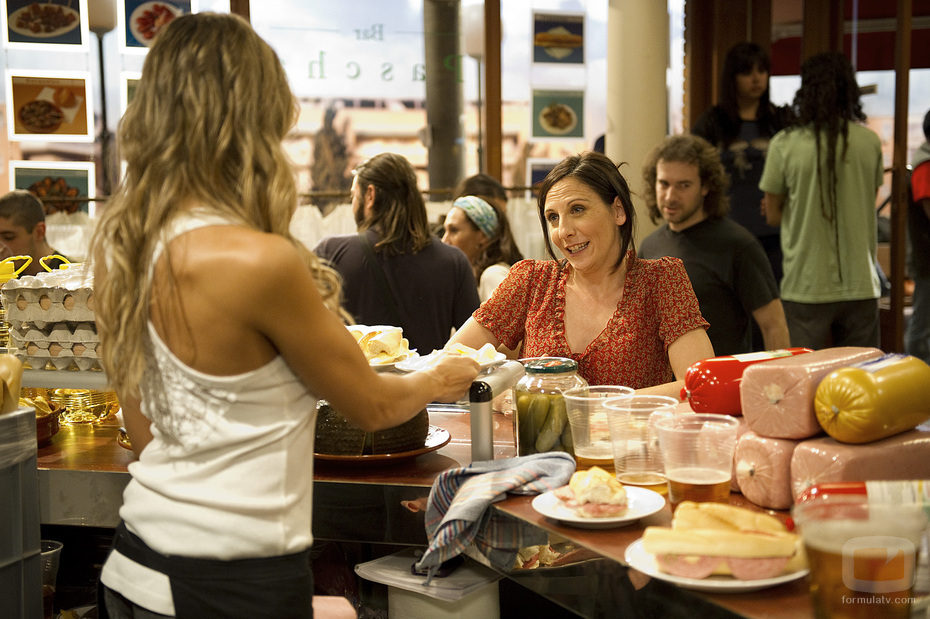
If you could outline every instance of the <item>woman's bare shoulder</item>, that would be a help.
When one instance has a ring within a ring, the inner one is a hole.
[[[229,225],[200,228],[176,240],[171,247],[172,261],[177,275],[193,277],[199,280],[208,279],[220,284],[222,280],[229,283],[249,280],[251,288],[260,288],[266,285],[277,285],[297,268],[306,268],[306,264],[293,242],[279,235],[260,231],[244,226]]]

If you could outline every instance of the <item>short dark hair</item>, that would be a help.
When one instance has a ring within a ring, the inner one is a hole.
[[[924,118],[923,123],[923,131],[926,139],[930,142],[930,111],[929,109]]]
[[[45,222],[45,212],[42,202],[31,192],[24,190],[13,190],[0,198],[0,217],[8,219],[16,226],[22,226],[26,231],[31,233],[39,222]]]
[[[556,261],[557,258],[551,244],[548,227],[545,217],[545,206],[548,193],[556,183],[568,177],[572,177],[585,184],[596,193],[608,206],[612,205],[615,199],[619,199],[626,216],[624,223],[618,225],[621,237],[621,249],[615,267],[619,267],[629,249],[635,249],[633,238],[635,211],[631,198],[629,186],[616,165],[606,155],[592,151],[587,151],[565,158],[551,170],[539,186],[538,213],[543,232],[548,255]]]
[[[692,133],[667,137],[651,151],[643,168],[644,188],[644,197],[650,218],[655,224],[663,220],[657,204],[655,184],[657,180],[657,165],[660,160],[690,164],[697,167],[702,186],[709,189],[703,201],[703,210],[709,219],[722,217],[729,212],[729,198],[727,193],[729,186],[729,179],[719,157],[719,152],[706,140]]]
[[[371,216],[362,223],[359,229],[376,228],[381,236],[375,248],[388,254],[416,253],[430,244],[432,237],[429,226],[424,200],[418,189],[416,174],[408,160],[400,155],[392,153],[381,153],[358,165],[354,171],[357,177],[359,189],[363,195],[369,186],[374,186],[375,193]]]

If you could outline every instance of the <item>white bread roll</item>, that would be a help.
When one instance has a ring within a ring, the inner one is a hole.
[[[646,527],[643,536],[643,550],[656,555],[674,554],[747,558],[788,557],[794,554],[797,546],[797,536],[786,532],[778,533],[762,533],[715,529],[672,529],[664,527]]]
[[[709,529],[725,531],[737,531],[787,533],[786,527],[776,518],[767,514],[723,503],[683,501],[676,509],[672,523],[672,529]]]
[[[575,472],[570,479],[569,486],[573,493],[575,501],[579,504],[592,503],[616,505],[625,505],[627,501],[626,491],[620,483],[614,476],[597,466],[593,466],[586,470]]]

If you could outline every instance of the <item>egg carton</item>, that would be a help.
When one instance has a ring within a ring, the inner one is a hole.
[[[76,370],[85,371],[103,371],[98,358],[67,356],[46,356],[30,355],[24,350],[16,349],[15,356],[23,362],[25,367],[31,369],[53,371],[72,371]]]
[[[28,342],[41,343],[46,342],[96,344],[99,340],[95,323],[87,322],[74,323],[70,322],[53,322],[45,323],[22,322],[11,325],[9,332],[10,337],[17,346],[21,348]]]
[[[12,323],[26,322],[41,323],[70,321],[75,322],[88,322],[94,320],[94,295],[90,278],[85,275],[82,264],[72,268],[48,272],[33,276],[25,276],[8,281],[0,290],[0,298],[6,313],[6,319]]]
[[[85,344],[78,342],[41,341],[37,342],[28,341],[21,345],[17,343],[16,348],[25,352],[28,356],[43,357],[80,357],[97,358],[96,348],[98,343],[94,342]]]

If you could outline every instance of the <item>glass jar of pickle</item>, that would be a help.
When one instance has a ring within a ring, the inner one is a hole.
[[[543,452],[564,451],[574,455],[571,431],[562,394],[566,390],[588,384],[577,372],[577,362],[569,358],[553,357],[541,357],[524,361],[525,376],[513,388],[513,397],[516,408],[514,419],[514,433],[516,437],[517,452],[520,456]]]

